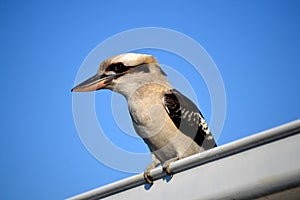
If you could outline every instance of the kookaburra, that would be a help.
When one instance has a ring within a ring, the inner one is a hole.
[[[172,172],[169,167],[170,163],[174,161],[212,148],[217,145],[203,116],[195,104],[180,92],[173,88],[157,61],[153,56],[145,54],[130,53],[126,53],[109,58],[101,63],[97,74],[76,86],[71,90],[74,92],[80,92],[93,91],[101,89],[109,89],[124,95],[128,103],[128,107],[135,130],[148,146],[151,152],[153,161],[146,169],[144,173],[144,178],[148,183],[152,183],[153,179],[150,175],[150,170],[161,164],[167,174],[172,175]]]

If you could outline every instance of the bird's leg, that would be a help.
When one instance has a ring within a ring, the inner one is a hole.
[[[170,176],[171,177],[172,177],[174,173],[170,168],[170,164],[175,161],[181,159],[178,157],[174,157],[176,158],[172,158],[164,162],[162,166],[164,171],[166,172],[166,174]]]
[[[153,169],[158,165],[160,164],[160,162],[153,153],[152,156],[152,163],[148,166],[144,172],[144,178],[147,183],[152,184],[153,184],[153,177],[151,177],[150,172]]]

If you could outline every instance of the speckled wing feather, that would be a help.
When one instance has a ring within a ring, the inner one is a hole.
[[[203,116],[197,107],[193,102],[175,89],[173,89],[164,95],[163,99],[163,103],[166,110],[172,120],[178,129],[184,134],[192,138],[198,145],[203,147],[205,150],[210,149],[216,146],[215,141],[206,122],[205,121]]]

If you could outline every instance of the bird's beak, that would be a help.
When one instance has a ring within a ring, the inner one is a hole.
[[[79,84],[73,88],[72,89],[71,91],[74,92],[82,92],[93,91],[98,90],[102,88],[106,88],[104,87],[109,84],[114,77],[113,75],[111,76],[103,75],[99,75],[97,74],[93,76]]]

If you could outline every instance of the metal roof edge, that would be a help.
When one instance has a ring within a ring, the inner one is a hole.
[[[286,124],[270,129],[261,132],[238,140],[215,148],[177,161],[170,164],[170,167],[173,172],[177,173],[208,163],[248,150],[269,143],[300,133],[300,120],[296,120]],[[132,188],[145,184],[145,181],[142,173],[101,187],[92,190],[69,198],[70,200],[89,199],[97,199],[106,197],[123,191]],[[151,171],[151,176],[156,180],[166,176],[165,172],[162,171],[161,167],[157,167]]]

